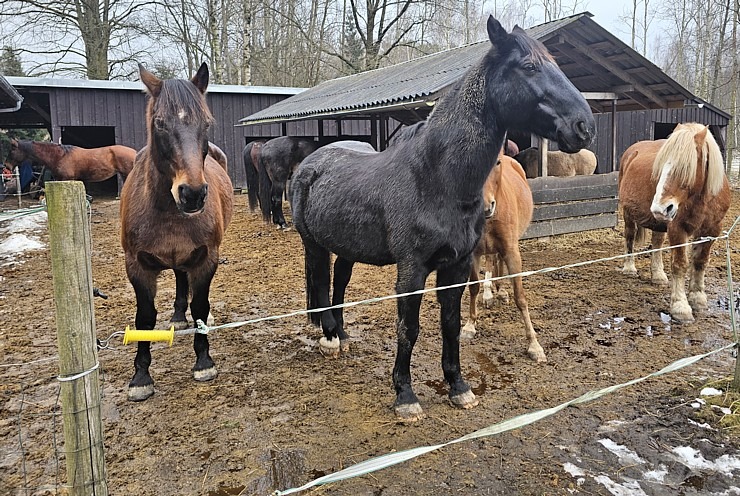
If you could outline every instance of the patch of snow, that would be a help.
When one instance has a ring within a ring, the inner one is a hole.
[[[572,476],[577,477],[586,475],[583,469],[569,462],[566,462],[563,466],[564,470]]]
[[[26,236],[25,234],[13,234],[0,243],[0,256],[7,258],[11,258],[26,251],[37,250],[44,248],[46,246],[35,238]]]
[[[706,401],[700,398],[696,398],[695,401],[691,403],[691,406],[696,409],[700,408],[701,406],[706,404]]]
[[[701,389],[700,396],[716,396],[724,394],[723,391],[714,388],[708,387]]]
[[[651,482],[664,483],[665,476],[668,474],[668,470],[661,464],[658,469],[648,471],[644,473],[644,479]]]
[[[36,213],[19,217],[9,221],[9,222],[0,224],[0,232],[6,232],[15,233],[25,231],[37,231],[45,228],[48,219],[47,212],[42,211]]]
[[[594,478],[595,481],[601,484],[614,496],[648,496],[642,489],[637,481],[631,480],[627,481],[623,484],[621,484],[612,480],[606,475],[601,475]]]
[[[691,469],[712,471],[719,472],[731,477],[733,471],[740,470],[740,457],[727,455],[723,455],[712,462],[705,459],[701,452],[691,447],[676,447],[671,451],[678,456],[679,461]]]
[[[688,419],[688,422],[692,425],[694,425],[698,427],[710,430],[716,430],[708,424],[706,423],[699,423],[691,419]]]
[[[732,414],[732,410],[729,408],[725,407],[721,407],[717,405],[712,405],[712,408],[718,410],[725,415],[730,415]]]
[[[616,443],[610,439],[606,438],[597,441],[619,458],[620,463],[627,465],[641,464],[646,462],[641,458],[636,453],[624,446]]]
[[[3,266],[10,265],[16,263],[15,258],[19,255],[27,251],[39,250],[47,247],[36,237],[27,235],[27,233],[33,233],[45,229],[48,217],[46,212],[42,211],[34,214],[19,217],[6,222],[0,223],[0,233],[8,233],[9,236],[0,242],[0,258],[4,259]]]

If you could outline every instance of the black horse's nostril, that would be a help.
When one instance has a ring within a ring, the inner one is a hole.
[[[196,189],[190,187],[189,185],[184,184],[178,186],[178,190],[181,208],[187,212],[193,212],[202,210],[204,206],[208,190],[208,186],[204,185]]]
[[[575,124],[575,128],[579,138],[584,139],[589,139],[591,134],[587,124],[583,121],[579,121]]]

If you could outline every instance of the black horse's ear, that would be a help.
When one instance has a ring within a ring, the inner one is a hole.
[[[507,38],[508,34],[499,22],[490,14],[487,23],[487,30],[489,39],[494,46],[498,46]]]
[[[201,93],[205,93],[209,83],[209,70],[207,65],[204,61],[197,72],[190,81],[198,88]]]
[[[162,80],[150,72],[145,69],[143,65],[139,62],[138,66],[141,80],[145,86],[148,92],[151,96],[156,98],[160,93],[162,84]]]

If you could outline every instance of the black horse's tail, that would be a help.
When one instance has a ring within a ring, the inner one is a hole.
[[[251,142],[244,148],[243,157],[245,171],[247,184],[248,200],[250,211],[254,211],[258,208],[259,192],[259,177],[257,167],[259,167],[259,163],[253,163],[251,153],[255,142]]]
[[[321,278],[325,281],[330,280],[331,274],[331,257],[328,251],[316,245],[315,249],[311,249],[304,244],[305,273],[306,285],[306,308],[309,310],[320,308],[319,297],[317,283]],[[321,325],[321,312],[308,313],[311,322],[317,327]]]
[[[268,173],[265,162],[261,154],[258,159],[258,164],[259,186],[258,190],[259,196],[259,203],[263,218],[264,221],[269,223],[271,220],[271,199],[272,181]]]

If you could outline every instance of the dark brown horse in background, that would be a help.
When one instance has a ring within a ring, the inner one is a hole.
[[[630,146],[620,158],[619,187],[619,198],[624,218],[626,251],[629,256],[625,259],[623,273],[637,276],[633,253],[635,243],[642,243],[647,229],[652,230],[652,249],[662,248],[667,233],[670,246],[687,243],[690,238],[715,237],[720,234],[722,221],[730,205],[730,187],[724,172],[723,159],[719,147],[706,126],[695,123],[679,124],[667,140],[641,141]],[[693,245],[688,298],[684,289],[688,263],[686,247],[672,248],[672,268],[671,317],[679,322],[692,322],[694,318],[692,310],[698,311],[707,309],[707,298],[704,285],[704,275],[713,241]],[[667,285],[668,279],[663,268],[662,251],[651,254],[651,276],[654,283]]]
[[[523,169],[517,161],[501,153],[483,188],[486,222],[482,236],[473,254],[473,262],[470,274],[470,281],[478,281],[482,258],[485,254],[488,267],[484,277],[500,276],[504,274],[503,265],[505,264],[509,274],[519,274],[523,268],[519,247],[519,240],[531,222],[534,206],[532,194]],[[529,357],[538,362],[546,362],[546,357],[539,343],[531,321],[521,276],[516,276],[511,279],[515,302],[521,314],[529,344],[528,351]],[[477,298],[480,288],[480,284],[469,285],[470,299],[470,307],[469,318],[461,333],[461,337],[472,338],[476,332],[475,326],[477,319]],[[491,307],[493,299],[491,289],[491,282],[487,280],[484,284],[483,302],[487,308]],[[502,298],[506,290],[498,289],[499,294]]]
[[[247,144],[243,150],[243,159],[247,184],[249,210],[253,212],[257,209],[259,200],[259,159],[261,148],[264,144],[266,140],[256,140]]]
[[[264,144],[259,152],[259,203],[265,222],[272,222],[282,229],[287,227],[282,207],[282,200],[287,181],[292,177],[294,171],[305,158],[317,149],[317,144],[313,141],[300,138],[284,136],[272,139]]]
[[[118,145],[87,149],[71,145],[62,145],[49,142],[23,140],[19,141],[12,139],[11,148],[6,163],[14,167],[27,159],[35,163],[41,164],[50,170],[55,180],[75,180],[93,182],[99,182],[104,181],[118,174],[119,178],[119,187],[131,172],[136,154],[135,150],[126,146]]]
[[[158,274],[169,268],[175,272],[176,292],[172,324],[180,328],[187,327],[186,313],[189,295],[193,294],[190,304],[192,320],[207,322],[210,314],[209,291],[218,263],[219,247],[232,214],[232,184],[226,171],[209,153],[208,130],[213,121],[204,96],[209,80],[208,66],[204,63],[190,81],[177,79],[161,80],[139,65],[140,76],[149,95],[146,113],[147,145],[139,154],[134,168],[122,191],[120,209],[122,245],[125,253],[126,272],[135,292],[137,305],[135,324],[138,329],[154,329],[158,313],[154,305]],[[145,400],[154,393],[153,381],[149,373],[151,359],[150,342],[139,342],[135,362],[135,373],[129,385],[128,398],[135,401]],[[207,335],[196,333],[194,339],[196,362],[192,370],[195,380],[206,381],[216,377],[217,371],[209,352]]]

